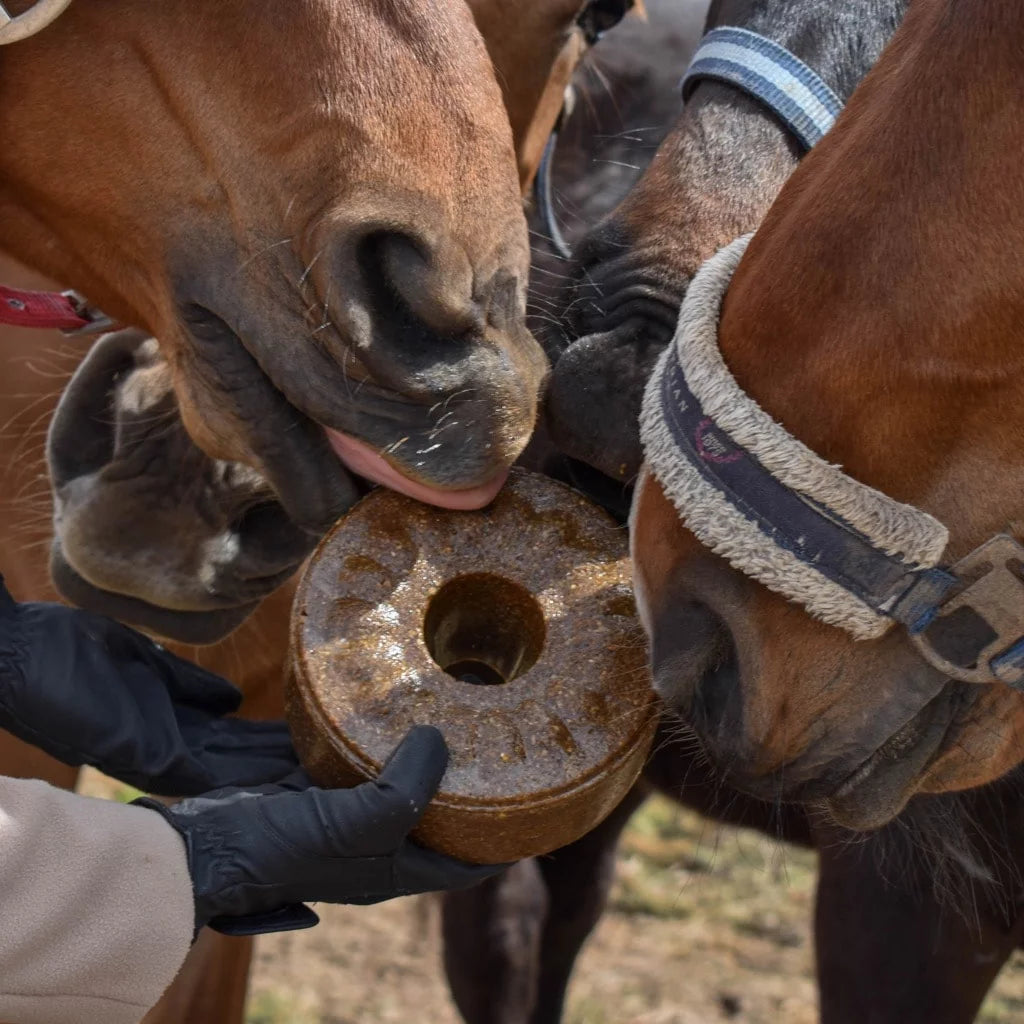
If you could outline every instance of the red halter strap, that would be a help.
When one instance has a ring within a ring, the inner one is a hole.
[[[20,290],[0,285],[0,323],[21,327],[57,329],[68,335],[103,332],[114,326],[111,319],[87,303],[84,298],[74,291],[50,292]]]

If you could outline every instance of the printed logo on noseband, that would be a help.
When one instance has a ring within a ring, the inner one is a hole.
[[[694,435],[694,446],[701,459],[706,462],[717,464],[727,464],[735,462],[743,457],[744,452],[739,449],[720,432],[710,418],[704,418],[697,425]]]

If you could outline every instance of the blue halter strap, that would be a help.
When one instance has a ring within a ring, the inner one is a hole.
[[[763,103],[792,133],[806,149],[812,148],[833,125],[843,106],[842,101],[816,72],[778,43],[751,31],[733,27],[720,27],[707,32],[695,53],[681,83],[684,101],[701,79],[712,79],[733,85]]]

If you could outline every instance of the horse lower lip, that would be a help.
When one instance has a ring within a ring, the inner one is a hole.
[[[324,431],[339,460],[354,474],[430,505],[453,510],[470,510],[482,508],[492,501],[505,482],[507,470],[499,473],[484,484],[464,489],[447,490],[422,483],[404,475],[369,445],[341,432],[325,427]]]
[[[927,730],[927,723],[920,713],[906,723],[872,754],[839,786],[834,795],[839,798],[846,796],[869,777],[882,763],[894,760],[908,752],[919,743]]]
[[[899,813],[927,775],[932,764],[941,756],[957,733],[959,702],[956,684],[949,683],[842,782],[825,801],[831,813],[841,824],[857,830],[874,829],[884,825]]]

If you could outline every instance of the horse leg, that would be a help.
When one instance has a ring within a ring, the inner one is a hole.
[[[640,781],[600,825],[577,841],[539,860],[548,895],[548,912],[541,940],[537,998],[530,1024],[557,1024],[561,1020],[569,981],[579,953],[604,912],[613,881],[618,843],[625,826],[649,793],[648,787]]]
[[[560,1021],[567,984],[580,949],[602,914],[613,877],[616,846],[623,827],[644,798],[645,790],[638,784],[602,824],[576,842],[543,857],[519,863],[499,877],[468,891],[448,894],[443,899],[444,964],[454,1000],[467,1024],[547,1024]]]
[[[254,941],[250,938],[232,938],[205,930],[200,934],[177,976],[162,998],[143,1019],[143,1024],[240,1024],[244,1019],[249,969]]]
[[[0,731],[0,775],[17,778],[39,779],[64,789],[74,789],[80,769],[65,765],[46,754],[40,749],[25,743],[8,733]]]
[[[450,990],[457,1008],[467,1024],[527,1024],[536,999],[541,938],[548,911],[548,896],[541,871],[535,858],[516,863],[501,875],[468,890],[448,893],[442,897],[443,962]]]
[[[820,872],[816,910],[816,947],[822,1024],[970,1024],[1006,958],[1018,947],[1024,934],[1024,916],[999,911],[981,899],[968,910],[943,904],[935,894],[926,868],[904,872],[896,865],[897,881],[886,881],[880,845],[886,838],[872,836],[852,847],[824,842],[820,845]]]

